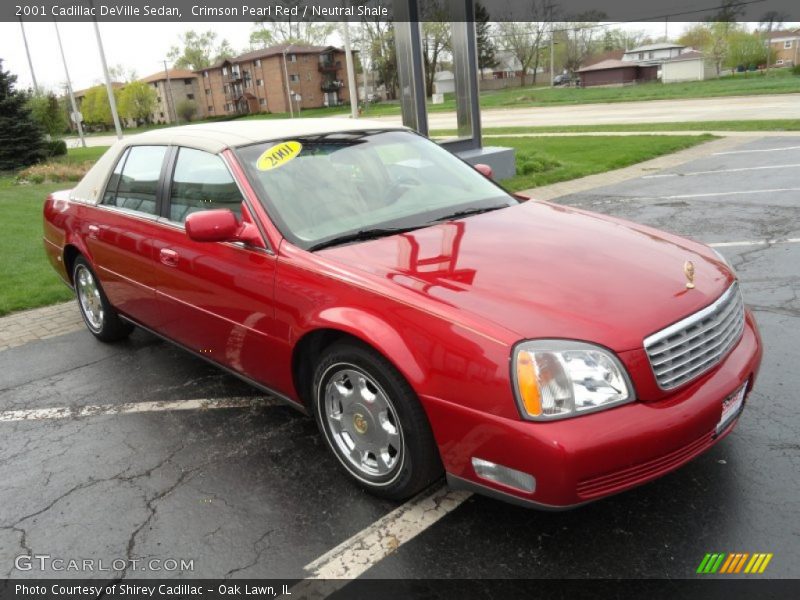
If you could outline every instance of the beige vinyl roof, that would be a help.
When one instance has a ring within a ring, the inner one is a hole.
[[[101,157],[72,191],[69,199],[83,202],[96,203],[110,171],[125,148],[134,145],[178,145],[190,147],[217,154],[227,148],[241,146],[268,140],[287,139],[294,137],[352,131],[384,129],[407,129],[403,126],[383,121],[342,118],[299,118],[295,119],[268,119],[205,123],[158,129],[126,137],[116,143]]]

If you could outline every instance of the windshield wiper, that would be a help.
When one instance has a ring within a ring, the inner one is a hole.
[[[509,207],[505,204],[497,205],[486,207],[481,207],[471,208],[455,212],[436,219],[434,220],[437,222],[452,220],[464,217],[488,212]]]
[[[314,251],[333,246],[356,241],[364,241],[390,235],[402,233],[415,230],[427,226],[425,224],[411,226],[390,228],[378,228],[366,229],[341,235],[318,243],[308,248],[309,251]]]

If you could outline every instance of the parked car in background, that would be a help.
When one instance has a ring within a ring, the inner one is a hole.
[[[450,484],[531,506],[566,508],[618,492],[666,474],[709,448],[732,430],[755,383],[763,350],[752,313],[745,308],[734,272],[717,253],[702,244],[622,220],[510,194],[492,180],[487,165],[470,166],[439,145],[407,129],[382,122],[345,119],[298,119],[204,124],[151,131],[116,142],[74,189],[52,193],[44,204],[44,247],[55,270],[76,292],[79,310],[91,334],[105,343],[122,339],[140,326],[217,365],[313,416],[328,447],[346,472],[369,491],[393,499],[407,498],[446,473]]]

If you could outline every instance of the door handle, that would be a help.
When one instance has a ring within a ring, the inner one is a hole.
[[[89,235],[90,238],[97,239],[99,234],[100,230],[99,226],[92,224],[91,223],[88,227],[88,231]]]
[[[177,252],[171,249],[167,248],[160,249],[160,262],[167,266],[173,267],[177,267],[179,260],[179,256]]]

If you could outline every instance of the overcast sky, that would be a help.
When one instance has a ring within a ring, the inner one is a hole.
[[[109,67],[119,64],[134,69],[139,77],[145,77],[163,69],[163,62],[171,46],[177,43],[180,34],[190,29],[199,31],[212,30],[218,33],[218,39],[226,38],[236,51],[245,51],[253,25],[249,23],[195,23],[153,22],[120,23],[100,22],[100,28]],[[86,88],[101,82],[102,72],[92,22],[58,24],[74,90]],[[25,28],[39,85],[49,89],[59,89],[66,80],[59,53],[53,23],[26,23]],[[26,88],[32,85],[19,22],[0,22],[0,57],[3,61],[3,69],[18,75],[18,87]],[[664,35],[664,23],[629,23],[626,28],[634,30],[644,30],[656,38]],[[669,23],[670,37],[677,37],[685,28],[685,23]],[[330,43],[339,44],[338,36]]]

